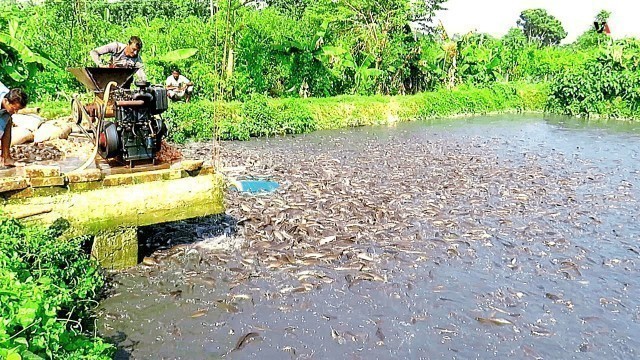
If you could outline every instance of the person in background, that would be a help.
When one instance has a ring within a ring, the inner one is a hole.
[[[147,78],[145,73],[143,63],[140,54],[143,45],[141,39],[136,36],[132,36],[127,45],[117,42],[113,42],[95,49],[90,52],[90,56],[97,66],[102,67],[121,67],[136,68],[139,70],[136,73],[139,81],[146,82]],[[111,54],[108,65],[103,65],[101,61],[101,56],[107,54]]]
[[[174,69],[171,76],[166,79],[166,84],[167,94],[169,98],[175,101],[185,98],[185,102],[189,102],[191,95],[193,91],[193,83],[188,79],[180,73],[179,69]]]
[[[9,90],[4,84],[0,83],[0,97],[1,101],[0,106],[0,146],[2,162],[1,166],[13,167],[19,164],[11,158],[10,150],[11,142],[12,120],[12,115],[16,114],[19,110],[25,108],[28,102],[28,98],[26,94],[22,89],[16,88]]]

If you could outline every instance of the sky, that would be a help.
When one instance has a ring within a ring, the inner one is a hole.
[[[437,12],[436,21],[441,20],[449,35],[460,34],[473,30],[490,34],[497,37],[503,36],[511,27],[515,27],[520,14],[524,9],[541,8],[546,10],[560,21],[568,35],[562,43],[569,43],[573,41],[591,26],[595,17],[600,10],[606,10],[612,13],[608,23],[613,37],[617,39],[628,36],[634,36],[640,38],[640,0],[449,0],[443,4],[448,10]]]

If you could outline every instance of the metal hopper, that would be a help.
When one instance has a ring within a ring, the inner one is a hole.
[[[103,97],[107,86],[110,82],[114,82],[118,85],[110,90],[113,92],[117,88],[128,89],[133,79],[133,75],[139,69],[122,67],[114,68],[89,67],[67,68],[67,70],[75,76],[77,80],[83,84],[86,88],[94,93],[95,97],[92,103],[84,105],[76,93],[72,102],[72,116],[78,125],[82,125],[84,120],[89,121],[84,123],[84,127],[96,134],[98,130],[98,123],[105,118],[111,118],[115,116],[114,111],[114,101],[110,93],[105,105]]]
[[[88,67],[82,68],[68,68],[68,71],[72,73],[87,89],[100,93],[104,92],[106,87],[109,82],[113,81],[117,83],[118,87],[128,87],[131,83],[134,73],[139,70],[135,68],[110,68]]]

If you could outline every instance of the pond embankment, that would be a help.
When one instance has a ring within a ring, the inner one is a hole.
[[[466,87],[462,86],[453,90],[443,90],[403,96],[342,96],[327,98],[287,99],[276,99],[270,100],[262,96],[254,96],[244,102],[218,102],[201,101],[187,104],[179,103],[173,104],[169,112],[173,140],[179,142],[190,140],[204,141],[213,138],[213,134],[223,140],[246,140],[252,137],[305,133],[317,130],[347,128],[370,125],[393,124],[400,122],[455,116],[482,115],[492,113],[506,113],[540,111],[544,109],[548,93],[548,85],[543,84],[505,83],[483,88]]]

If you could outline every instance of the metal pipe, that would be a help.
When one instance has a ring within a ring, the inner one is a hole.
[[[116,105],[119,106],[127,107],[136,106],[140,106],[145,105],[145,102],[142,100],[123,100],[119,101],[116,101]]]
[[[72,171],[70,173],[81,171],[85,169],[94,161],[99,149],[99,136],[102,129],[103,117],[99,114],[97,121],[97,126],[95,134],[94,132],[95,138],[94,150],[91,155],[84,164]],[[101,107],[101,113],[104,114],[107,102],[108,101],[112,85],[113,86],[117,86],[117,82],[112,81],[107,84],[104,95],[103,99],[103,103]]]

